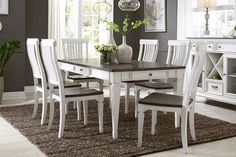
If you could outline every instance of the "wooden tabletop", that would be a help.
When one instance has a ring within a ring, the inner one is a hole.
[[[144,62],[132,61],[131,63],[127,64],[115,64],[115,63],[110,65],[106,64],[100,64],[100,60],[96,58],[97,59],[94,58],[90,59],[64,59],[58,60],[59,62],[64,63],[69,63],[69,64],[81,66],[91,68],[107,71],[112,72],[118,72],[133,71],[137,71],[156,70],[160,70],[179,69],[183,69],[186,67],[184,66],[179,66],[163,64],[156,63],[150,62]]]

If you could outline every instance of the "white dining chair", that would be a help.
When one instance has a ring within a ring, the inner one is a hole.
[[[55,50],[55,40],[51,39],[43,39],[41,42],[42,59],[45,66],[45,70],[48,77],[48,81],[50,94],[50,114],[49,118],[48,129],[50,129],[52,125],[53,121],[54,113],[54,100],[58,100],[59,101],[60,109],[60,114],[59,129],[58,138],[61,138],[63,136],[65,123],[65,107],[67,103],[72,102],[79,101],[83,101],[87,103],[84,103],[84,123],[87,124],[88,101],[89,100],[96,100],[98,103],[99,126],[99,132],[102,133],[103,131],[103,108],[104,104],[103,91],[92,89],[86,87],[76,88],[69,88],[71,89],[64,88],[64,84],[62,74],[58,64],[56,55]],[[53,88],[55,87],[53,86],[59,86],[58,90]]]
[[[75,59],[88,58],[89,56],[88,48],[89,40],[85,39],[62,39],[63,53],[63,59]],[[95,78],[96,77],[90,77],[77,74],[70,74],[70,76],[67,72],[66,75],[67,79],[74,81],[72,82],[82,83],[86,83],[88,87],[90,81],[91,82],[97,82],[99,85],[99,89],[102,90],[103,90],[103,80]]]
[[[189,42],[190,41],[184,40],[169,40],[168,43],[168,52],[166,62],[166,64],[172,65],[185,66],[186,66],[190,55]],[[149,80],[148,82],[139,82],[135,83],[135,92],[134,90],[135,96],[135,117],[137,117],[137,103],[139,99],[141,90],[146,91],[149,93],[155,92],[162,93],[174,92],[174,86],[175,80],[171,79],[170,78],[171,83],[168,83],[168,80],[163,81],[165,82]],[[179,122],[179,117],[176,113],[175,118],[175,126],[178,127],[180,123]]]
[[[181,134],[182,144],[185,152],[188,152],[187,130],[188,116],[189,118],[189,122],[191,135],[193,140],[197,140],[196,139],[194,124],[194,110],[195,100],[196,96],[197,84],[199,80],[205,60],[206,44],[204,43],[198,43],[198,51],[195,55],[194,64],[190,76],[190,78],[185,81],[184,91],[184,95],[182,96],[170,94],[158,93],[152,93],[146,97],[138,101],[138,147],[142,146],[143,129],[144,121],[144,113],[149,110],[153,111],[152,112],[152,123],[151,134],[155,135],[155,128],[157,121],[157,111],[172,112],[177,112],[181,117]]]
[[[47,104],[48,92],[48,88],[46,76],[44,68],[41,57],[39,46],[39,40],[36,38],[28,38],[26,42],[27,52],[30,63],[32,70],[33,74],[34,86],[34,101],[35,99],[33,113],[32,118],[35,118],[37,114],[38,107],[39,101],[39,94],[42,93],[42,108],[41,125],[43,125],[45,123],[47,110]],[[81,86],[80,84],[68,82],[65,82],[65,88],[76,88]]]
[[[138,61],[149,62],[156,62],[159,48],[159,41],[154,39],[140,39],[139,45],[140,44],[139,52]],[[140,82],[145,82],[149,80],[136,80],[134,81],[126,81],[122,82],[125,83],[125,112],[127,115],[128,111],[129,104],[130,92],[130,88],[134,87],[135,83]]]

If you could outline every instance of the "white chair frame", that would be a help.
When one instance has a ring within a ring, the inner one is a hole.
[[[140,44],[139,52],[138,61],[151,62],[156,62],[159,49],[159,41],[154,39],[140,39],[139,45]],[[135,81],[133,82],[125,82],[125,113],[128,114],[129,102],[130,92],[130,88],[134,87],[135,83]]]
[[[62,39],[63,53],[63,59],[73,59],[86,58],[90,57],[88,55],[88,48],[89,40],[87,39]],[[103,88],[103,80],[95,78],[94,79],[88,78],[85,77],[78,80],[73,80],[74,82],[81,83],[86,83],[87,88],[90,82],[97,82],[99,84],[99,88],[102,92]],[[69,75],[68,76],[68,72],[66,72],[66,80]],[[83,46],[85,46],[85,53],[83,50]]]
[[[197,84],[201,74],[203,65],[205,64],[205,60],[206,44],[204,43],[198,43],[197,48],[198,46],[198,51],[199,52],[195,53],[195,58],[193,68],[191,72],[190,77],[185,84],[184,89],[184,94],[182,103],[182,107],[169,107],[150,105],[146,105],[139,103],[138,106],[138,147],[142,146],[143,129],[144,119],[144,112],[148,110],[152,110],[152,128],[151,133],[155,135],[155,127],[157,120],[157,111],[172,112],[177,112],[180,116],[181,114],[181,135],[182,143],[184,150],[185,153],[188,153],[187,129],[188,111],[189,113],[189,119],[190,129],[191,135],[193,140],[196,140],[196,137],[194,123],[194,109],[196,93],[197,88]],[[189,104],[191,98],[193,101]]]
[[[103,94],[81,96],[67,97],[66,98],[67,91],[64,87],[63,79],[61,71],[59,68],[55,51],[55,40],[51,39],[43,39],[41,42],[42,57],[45,67],[48,78],[48,81],[50,93],[50,112],[48,128],[49,130],[51,127],[53,122],[54,112],[54,100],[58,100],[60,104],[60,120],[58,138],[62,137],[64,132],[66,104],[69,102],[82,101],[84,101],[84,123],[87,124],[87,119],[88,105],[87,101],[90,100],[97,100],[98,104],[99,122],[99,132],[102,133],[103,131],[103,109],[104,105],[103,103],[104,101]],[[53,86],[58,86],[59,90],[58,94],[55,93],[58,93],[54,90]]]
[[[166,64],[175,65],[186,66],[188,62],[190,51],[190,42],[187,40],[169,40],[168,43],[168,52],[166,62]],[[140,98],[140,91],[148,91],[149,94],[154,92],[163,93],[173,92],[173,89],[156,89],[156,90],[143,87],[135,85],[135,91],[134,89],[135,99],[135,116],[136,118],[138,113],[137,111],[138,105],[138,101]],[[180,119],[178,114],[176,112],[175,115],[175,127],[179,127],[180,125]],[[150,81],[151,84],[152,82],[152,80],[148,80]],[[167,80],[165,80],[166,82],[167,84]]]
[[[39,40],[35,38],[28,38],[26,44],[27,42],[27,52],[30,63],[32,68],[34,80],[34,101],[35,99],[33,113],[32,118],[35,118],[37,113],[39,101],[39,94],[41,91],[42,95],[42,108],[41,125],[43,125],[45,123],[47,110],[47,84],[45,72],[43,69],[43,64],[41,60],[40,52],[39,47]],[[41,86],[39,86],[39,79],[41,82]]]

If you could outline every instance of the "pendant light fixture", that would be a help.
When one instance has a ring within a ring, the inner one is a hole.
[[[119,8],[123,11],[135,11],[139,9],[140,5],[140,4],[139,0],[120,0],[118,4]]]
[[[103,1],[96,2],[93,7],[94,11],[98,13],[105,12],[107,14],[111,12],[112,10],[112,5],[105,0],[101,0]]]

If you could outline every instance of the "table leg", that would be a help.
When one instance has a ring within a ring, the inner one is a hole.
[[[120,100],[120,84],[112,84],[110,87],[110,94],[111,92],[110,100],[112,112],[112,133],[113,139],[117,139],[118,135],[118,128],[119,116]]]

